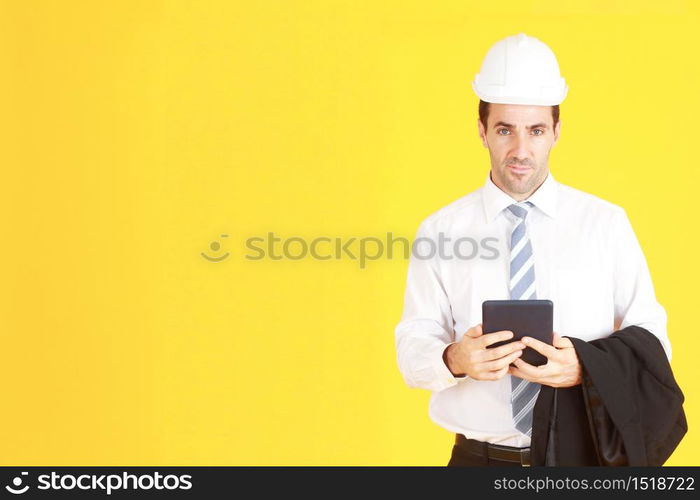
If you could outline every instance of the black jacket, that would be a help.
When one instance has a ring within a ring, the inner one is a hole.
[[[665,352],[658,338],[645,329],[637,326],[631,326],[615,332],[608,337],[588,342],[570,336],[582,367],[582,383],[574,387],[558,388],[542,385],[534,410],[531,444],[531,462],[533,466],[544,465],[577,466],[660,466],[666,461],[687,431],[687,422],[682,406],[684,395],[675,380]]]

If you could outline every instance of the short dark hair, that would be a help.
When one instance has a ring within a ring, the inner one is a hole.
[[[483,125],[485,130],[487,130],[487,123],[490,109],[489,102],[481,100],[479,102],[479,118]],[[554,105],[550,108],[552,108],[553,125],[555,128],[559,120],[560,110],[558,105]]]

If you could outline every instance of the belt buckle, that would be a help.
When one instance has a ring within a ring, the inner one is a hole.
[[[530,449],[529,447],[520,452],[520,459],[521,465],[525,467],[529,467],[531,466],[530,459]]]
[[[518,463],[522,466],[530,467],[530,447],[525,447],[527,448],[513,450],[513,447],[507,446],[498,445],[488,443],[488,450],[506,451],[510,453],[513,458],[505,460],[512,461]],[[517,458],[512,455],[517,454]],[[489,456],[492,456],[490,452],[489,451]]]

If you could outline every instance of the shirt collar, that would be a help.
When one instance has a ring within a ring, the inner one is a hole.
[[[482,191],[482,196],[485,214],[487,222],[491,222],[506,208],[510,205],[518,202],[493,183],[489,172],[486,182]],[[558,183],[553,177],[550,171],[548,173],[547,178],[529,198],[522,201],[529,201],[548,216],[553,217],[556,215],[557,198],[557,187]]]

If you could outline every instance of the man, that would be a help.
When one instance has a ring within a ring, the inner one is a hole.
[[[666,331],[666,312],[656,299],[646,260],[624,209],[595,196],[557,182],[549,171],[548,158],[561,133],[559,106],[568,92],[553,52],[543,42],[522,33],[497,42],[489,51],[472,86],[480,99],[478,129],[482,144],[489,150],[491,169],[484,186],[430,215],[420,225],[409,265],[403,315],[395,331],[398,365],[408,386],[431,390],[430,415],[435,422],[457,435],[449,465],[529,465],[523,458],[529,451],[532,428],[532,411],[542,386],[566,388],[581,384],[582,368],[570,337],[588,342],[607,337],[619,329],[634,325],[657,337],[670,361],[671,348]],[[487,346],[512,337],[512,332],[505,331],[484,335],[481,326],[481,302],[492,299],[536,299],[550,299],[554,304],[554,342],[551,346],[527,337],[493,349]],[[536,368],[519,359],[526,345],[546,356],[547,364]],[[466,254],[458,245],[468,239],[479,242],[479,255]],[[453,251],[430,252],[428,247],[437,242],[454,242]]]

